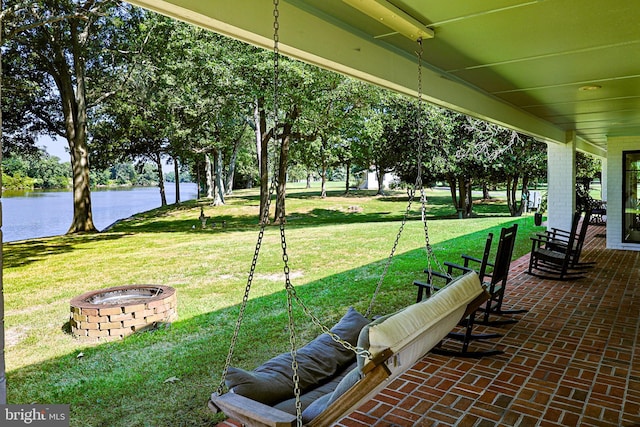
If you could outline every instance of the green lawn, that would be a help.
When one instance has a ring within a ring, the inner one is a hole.
[[[245,286],[257,236],[258,197],[255,191],[238,191],[222,208],[195,201],[152,211],[120,224],[108,232],[92,235],[40,239],[4,244],[4,276],[7,383],[9,403],[70,403],[73,426],[212,426],[217,420],[205,406],[209,395],[217,387]],[[385,197],[375,197],[372,192],[357,192],[345,198],[336,184],[325,199],[318,198],[318,187],[309,190],[290,185],[287,200],[287,239],[292,281],[303,301],[330,327],[351,306],[365,312],[388,257],[408,201],[405,192],[397,192]],[[179,320],[169,328],[138,334],[116,342],[92,344],[76,340],[68,333],[69,299],[85,291],[127,284],[161,284],[177,288]],[[233,364],[251,369],[270,356],[289,350],[279,231],[276,227],[267,227],[245,319]],[[515,257],[527,253],[530,246],[529,235],[540,228],[533,225],[533,215],[511,219],[504,203],[477,204],[477,218],[457,220],[447,191],[428,192],[429,238],[439,262],[458,259],[461,253],[480,254],[487,232],[499,233],[499,228],[517,221],[520,227]],[[413,280],[422,278],[426,264],[424,231],[420,220],[419,203],[414,203],[395,257],[374,308],[374,314],[384,314],[414,302]],[[296,307],[298,343],[308,341],[320,332]],[[201,206],[217,227],[202,230],[198,219]]]

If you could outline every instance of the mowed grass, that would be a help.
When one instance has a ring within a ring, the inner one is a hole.
[[[225,206],[213,207],[206,200],[192,201],[144,213],[96,235],[64,236],[4,244],[4,276],[7,383],[9,403],[66,403],[71,405],[71,426],[208,426],[221,420],[207,409],[208,396],[217,388],[246,284],[257,238],[258,197],[256,191],[246,190],[229,197]],[[288,189],[286,238],[292,281],[300,297],[315,315],[330,327],[352,306],[365,313],[388,258],[408,202],[404,191],[377,198],[372,192],[357,192],[345,197],[337,184],[325,199],[318,197],[318,187],[307,190],[293,186]],[[171,327],[140,333],[116,342],[89,343],[76,340],[68,333],[69,299],[87,291],[127,284],[161,284],[177,288],[179,319]],[[290,349],[281,247],[278,227],[267,227],[244,321],[232,363],[250,370],[268,358]],[[457,220],[448,191],[429,191],[427,208],[429,238],[438,262],[457,261],[461,253],[480,255],[487,234],[517,221],[519,228],[515,258],[529,251],[529,235],[541,228],[533,226],[533,216],[510,218],[503,202],[476,205],[477,218]],[[372,314],[387,314],[415,301],[413,280],[423,278],[426,264],[425,241],[419,202],[414,202],[392,264],[383,283]],[[297,341],[300,346],[321,332],[295,307]],[[198,218],[201,206],[209,219],[207,228],[202,230]]]

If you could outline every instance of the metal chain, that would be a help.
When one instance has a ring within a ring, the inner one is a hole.
[[[239,333],[246,309],[259,255],[265,231],[269,216],[271,201],[276,185],[275,178],[272,181],[264,209],[261,216],[260,227],[246,286],[239,313],[234,330],[229,349],[223,370],[220,383],[216,392],[221,395],[224,392],[227,373],[232,361],[233,354],[238,340]]]
[[[288,263],[288,255],[286,249],[286,240],[284,224],[285,222],[284,209],[281,209],[279,218],[282,253],[282,258],[284,263],[285,285],[287,293],[287,304],[290,350],[292,358],[291,366],[293,375],[294,390],[297,426],[302,427],[302,404],[300,399],[301,393],[299,381],[295,327],[292,299],[294,298],[291,291],[292,287],[290,280],[290,269]],[[273,50],[273,85],[274,129],[274,141],[278,141],[278,130],[279,124],[278,120],[279,112],[278,98],[279,92],[279,67],[280,63],[279,46],[279,0],[273,0],[273,39],[274,43]],[[278,173],[274,171],[274,177]]]
[[[417,41],[419,47],[417,64],[418,68],[418,95],[417,93],[419,115],[417,121],[418,144],[417,151],[417,162],[418,168],[416,180],[413,188],[409,192],[409,201],[390,254],[385,264],[383,272],[379,280],[368,308],[365,316],[369,317],[381,288],[383,282],[387,274],[398,245],[399,240],[404,228],[410,212],[416,189],[420,188],[421,210],[421,218],[423,225],[425,240],[425,250],[427,258],[427,267],[428,281],[432,295],[434,293],[432,271],[432,260],[440,271],[448,275],[442,265],[437,259],[430,243],[428,225],[426,219],[426,196],[422,180],[422,164],[423,116],[423,93],[422,64],[423,48],[421,37]]]
[[[417,66],[418,64],[418,92],[417,97],[418,101],[419,113],[417,129],[418,133],[418,171],[415,186],[414,188],[420,188],[421,196],[421,216],[425,237],[425,250],[427,257],[427,268],[428,282],[430,285],[430,295],[434,295],[434,290],[432,270],[432,260],[435,261],[438,270],[450,277],[438,260],[430,243],[428,224],[426,218],[426,204],[427,200],[422,180],[422,152],[423,130],[423,120],[426,120],[423,105],[423,87],[422,66],[423,50],[422,37],[417,40],[419,48]]]
[[[231,365],[234,351],[238,340],[239,334],[243,321],[250,292],[265,231],[268,222],[272,196],[277,185],[276,174],[273,173],[270,188],[265,203],[264,209],[261,213],[260,227],[245,290],[229,348],[218,387],[215,393],[222,394],[226,388],[225,383],[229,368]],[[276,138],[277,132],[277,112],[278,106],[277,106],[278,66],[278,56],[279,51],[278,46],[278,19],[279,13],[277,8],[278,4],[278,0],[274,0],[274,84],[274,139]]]
[[[390,266],[399,242],[401,235],[403,231],[409,215],[411,208],[412,203],[414,199],[415,192],[415,188],[409,190],[409,200],[402,220],[394,242],[393,246],[385,264],[383,272],[378,282],[368,308],[365,314],[365,317],[369,318],[374,305]]]

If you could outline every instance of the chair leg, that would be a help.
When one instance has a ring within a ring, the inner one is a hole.
[[[460,341],[462,341],[462,347],[460,351],[450,350],[445,349],[440,346],[435,347],[431,351],[436,354],[450,356],[455,356],[473,358],[479,358],[501,354],[504,352],[500,350],[472,351],[468,351],[470,341],[474,340],[498,338],[503,335],[495,333],[491,334],[473,334],[472,332],[475,321],[475,312],[468,317],[464,323],[465,328],[464,332],[458,333],[452,332],[447,335],[448,338]]]
[[[506,316],[526,313],[529,311],[525,309],[518,309],[502,310],[502,306],[504,295],[503,291],[499,291],[495,298],[492,298],[487,301],[486,307],[479,309],[484,313],[481,320],[477,321],[475,323],[490,326],[500,326],[517,323],[518,319],[505,318],[498,320],[489,319],[491,315],[500,316]]]

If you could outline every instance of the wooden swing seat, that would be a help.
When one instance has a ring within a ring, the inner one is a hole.
[[[332,425],[372,398],[395,378],[411,367],[442,340],[464,318],[474,312],[490,298],[475,272],[470,272],[457,278],[430,298],[407,307],[393,314],[379,318],[362,328],[359,334],[358,346],[369,351],[372,358],[357,356],[357,366],[343,377],[335,389],[313,402],[302,414],[304,425],[311,427]],[[208,406],[215,412],[223,412],[229,417],[247,426],[295,426],[297,421],[296,415],[277,409],[272,406],[251,399],[234,392],[233,388],[223,395],[213,393]],[[312,414],[309,420],[308,411]]]

